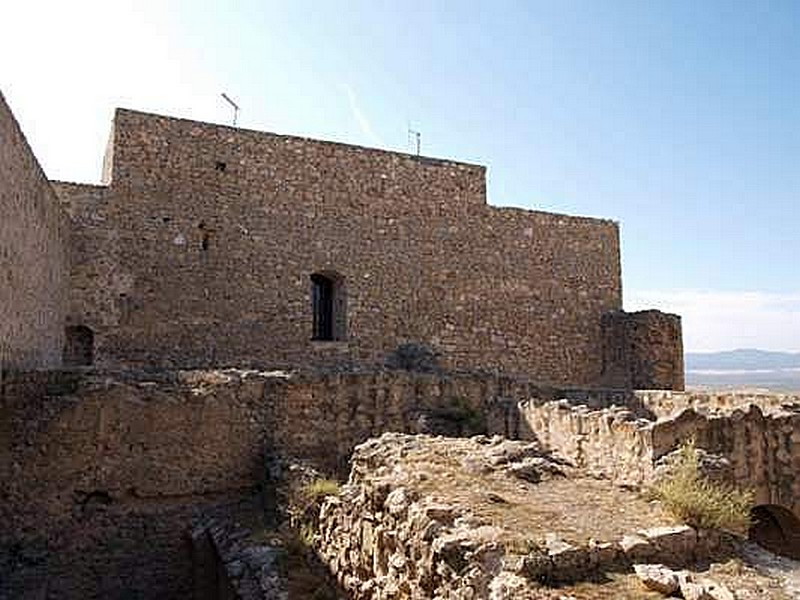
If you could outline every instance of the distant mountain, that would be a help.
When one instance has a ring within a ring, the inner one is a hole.
[[[760,388],[776,391],[800,391],[800,353],[778,352],[749,349],[740,349],[731,351],[702,353],[685,353],[686,383],[692,387],[724,389]]]
[[[779,352],[754,349],[738,349],[729,351],[702,353],[685,353],[686,370],[752,370],[775,369],[800,369],[800,353]]]

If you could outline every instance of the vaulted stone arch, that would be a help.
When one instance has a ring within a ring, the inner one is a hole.
[[[784,506],[767,504],[755,506],[751,512],[752,523],[748,535],[750,540],[775,553],[795,559],[800,561],[800,518]]]

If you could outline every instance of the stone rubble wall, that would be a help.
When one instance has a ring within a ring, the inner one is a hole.
[[[752,404],[728,413],[701,414],[690,408],[671,418],[658,420],[652,427],[653,453],[655,457],[663,456],[683,440],[693,438],[698,447],[726,458],[731,464],[734,481],[740,485],[750,488],[755,492],[757,504],[774,504],[783,506],[800,516],[800,480],[797,476],[800,471],[800,407],[790,410],[765,413],[756,405]]]
[[[679,316],[654,310],[636,312],[612,311],[602,316],[603,341],[603,384],[612,388],[684,390],[684,368],[681,320]]]
[[[540,583],[580,581],[594,574],[630,569],[635,562],[652,561],[679,566],[714,556],[721,548],[720,535],[695,530],[686,526],[653,528],[625,535],[619,540],[573,545],[548,534],[546,545],[522,548],[510,540],[521,532],[507,528],[506,523],[489,523],[473,514],[469,506],[443,492],[438,495],[421,492],[423,481],[413,463],[405,464],[410,454],[443,451],[471,464],[481,464],[483,469],[514,470],[514,459],[497,464],[497,457],[507,453],[509,457],[535,453],[536,444],[484,439],[456,440],[386,433],[355,448],[350,478],[338,495],[327,497],[319,513],[318,533],[313,540],[319,552],[341,585],[356,600],[381,600],[395,598],[491,598],[495,600],[518,598],[540,598]]]
[[[174,372],[94,372],[6,374],[0,386],[0,444],[8,450],[0,455],[0,521],[16,525],[0,531],[0,565],[9,597],[23,597],[21,590],[38,590],[46,598],[91,598],[117,594],[122,589],[163,592],[163,597],[179,597],[191,590],[191,558],[182,535],[195,517],[245,502],[270,502],[263,494],[271,489],[265,458],[276,454],[309,461],[324,472],[342,473],[355,446],[386,431],[467,435],[481,431],[510,438],[537,440],[582,467],[618,483],[646,483],[656,460],[693,435],[699,446],[729,458],[738,481],[756,488],[759,502],[775,503],[800,512],[798,414],[790,411],[762,412],[756,409],[705,415],[691,410],[666,418],[645,420],[642,399],[623,392],[585,393],[541,387],[528,381],[488,374],[452,373],[412,373],[404,371],[309,371],[292,373],[225,370]],[[612,408],[606,403],[633,397],[631,407]],[[585,398],[587,407],[575,407]]]
[[[800,395],[794,394],[771,392],[732,392],[728,391],[712,392],[705,392],[697,391],[685,392],[665,390],[641,390],[633,392],[633,397],[640,402],[643,408],[650,411],[657,417],[667,417],[675,414],[687,408],[692,408],[700,412],[716,411],[731,412],[735,409],[754,404],[765,412],[771,412],[795,405],[800,405]]]
[[[441,374],[383,371],[301,374],[279,394],[274,395],[274,410],[276,417],[274,444],[289,456],[314,457],[318,466],[324,470],[345,474],[349,468],[347,461],[355,445],[386,431],[456,435],[487,433],[515,437],[520,424],[514,405],[526,398],[556,393],[528,381],[490,374]]]
[[[192,562],[184,534],[193,520],[206,515],[250,511],[259,498],[253,495],[263,478],[264,436],[270,425],[263,412],[263,383],[245,381],[217,387],[213,394],[200,392],[200,386],[124,380],[113,377],[40,372],[8,377],[3,381],[0,411],[0,481],[0,522],[14,525],[0,530],[0,598],[81,599],[119,597],[190,597]]]
[[[536,439],[565,458],[578,468],[585,469],[591,474],[611,478],[615,483],[634,486],[642,483],[650,477],[654,460],[651,422],[637,417],[625,407],[591,408],[583,404],[575,405],[565,400],[547,402],[543,404],[532,401],[523,402],[519,406],[520,419],[524,426],[520,428],[520,439]]]
[[[495,376],[427,374],[401,372],[355,373],[300,373],[237,371],[122,373],[98,372],[43,372],[6,374],[0,386],[0,447],[7,449],[0,456],[0,522],[14,524],[14,528],[0,528],[0,572],[7,574],[0,583],[0,598],[43,598],[76,599],[116,597],[126,593],[150,597],[185,597],[192,592],[191,557],[183,534],[195,518],[217,511],[236,511],[260,501],[269,506],[270,483],[266,457],[277,454],[305,459],[330,472],[341,471],[355,445],[386,430],[418,431],[431,428],[425,417],[455,419],[455,427],[491,424],[493,417],[475,419],[495,397],[514,399],[497,404],[495,427],[504,432],[508,408],[534,391],[532,384]]]
[[[281,561],[285,560],[284,550],[265,544],[257,544],[248,540],[249,532],[221,519],[207,518],[199,521],[193,528],[190,535],[192,550],[193,574],[193,600],[289,600],[285,569],[281,567]]]
[[[521,439],[537,439],[578,467],[625,485],[643,485],[653,479],[656,461],[674,450],[683,442],[693,439],[698,447],[727,459],[731,463],[733,481],[754,491],[758,504],[778,504],[800,514],[800,481],[796,478],[800,468],[800,405],[787,403],[784,395],[760,397],[717,394],[670,394],[658,392],[640,392],[635,394],[632,408],[621,406],[598,407],[602,399],[590,393],[596,407],[580,404],[576,393],[571,401],[522,402],[518,406],[520,422],[519,435]],[[641,418],[646,407],[652,407],[667,416]],[[753,400],[764,400],[766,408],[762,410]],[[679,409],[680,401],[685,401],[687,408]],[[714,406],[723,406],[725,410],[715,410]]]
[[[69,242],[69,229],[67,218],[5,100],[0,93],[0,369],[22,369],[53,368],[61,365],[68,283],[67,251]]]
[[[120,110],[116,112],[107,189],[58,183],[58,193],[71,209],[82,250],[76,251],[72,319],[96,330],[98,364],[106,366],[156,366],[172,368],[346,364],[379,365],[401,343],[419,342],[439,351],[445,367],[497,369],[554,384],[596,385],[602,377],[601,314],[621,308],[618,226],[612,221],[490,206],[486,203],[484,167]],[[312,343],[311,273],[330,272],[342,278],[346,305],[346,340]]]

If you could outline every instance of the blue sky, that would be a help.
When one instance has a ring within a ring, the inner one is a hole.
[[[218,94],[224,90],[241,103],[241,126],[406,151],[408,125],[422,132],[422,153],[488,165],[490,203],[613,218],[621,223],[625,306],[630,309],[654,306],[684,314],[686,350],[711,350],[747,346],[800,351],[800,270],[794,267],[800,214],[800,2],[613,2],[310,2],[142,2],[28,2],[5,9],[0,48],[0,84],[48,174],[55,178],[96,182],[113,108],[123,106],[223,123],[230,113]]]

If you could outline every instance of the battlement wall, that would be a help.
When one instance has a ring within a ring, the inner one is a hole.
[[[60,365],[64,340],[64,319],[68,284],[67,253],[69,230],[66,216],[62,211],[57,199],[4,98],[0,93],[0,370],[13,369],[51,368]]]
[[[380,364],[400,343],[419,342],[441,352],[444,367],[497,369],[553,383],[596,384],[601,380],[603,335],[600,315],[621,306],[618,227],[611,221],[487,206],[484,167],[163,117],[123,110],[116,112],[110,164],[111,181],[100,202],[71,202],[73,195],[86,196],[86,189],[58,186],[65,203],[74,204],[77,235],[93,250],[77,260],[84,265],[73,271],[74,287],[82,289],[83,309],[70,314],[95,332],[97,364],[108,366],[141,365],[175,367],[250,365]],[[334,276],[339,286],[341,335],[331,342],[313,341],[312,282],[315,272]],[[90,276],[100,276],[95,291],[89,291]]]

